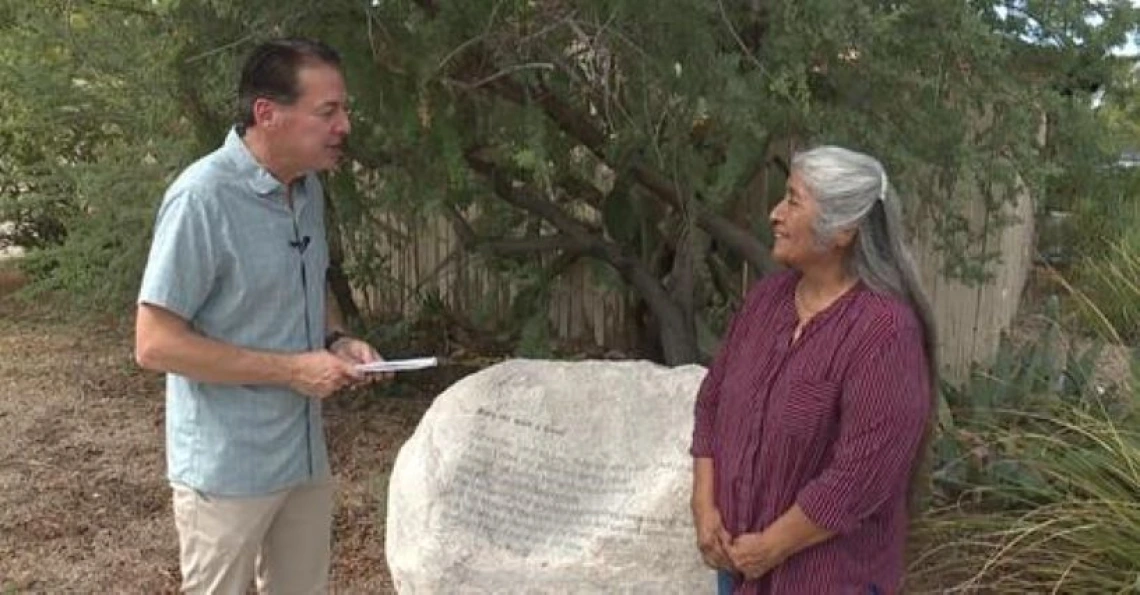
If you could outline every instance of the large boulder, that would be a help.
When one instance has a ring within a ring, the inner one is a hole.
[[[483,592],[488,593],[663,593],[715,592],[715,574],[700,562],[689,510],[691,459],[687,452],[691,434],[693,402],[705,370],[697,365],[670,369],[646,362],[561,362],[512,360],[460,380],[437,398],[397,457],[389,485],[386,542],[387,561],[399,593]]]

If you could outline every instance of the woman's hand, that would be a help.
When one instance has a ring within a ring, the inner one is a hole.
[[[705,563],[713,569],[733,570],[733,566],[728,553],[728,547],[731,542],[731,537],[724,527],[719,511],[712,503],[700,503],[694,502],[693,507],[694,523],[697,535],[698,547]]]
[[[727,553],[731,563],[736,569],[744,575],[745,580],[757,580],[784,561],[786,557],[773,541],[771,534],[767,533],[751,533],[743,534],[734,539],[727,547]]]

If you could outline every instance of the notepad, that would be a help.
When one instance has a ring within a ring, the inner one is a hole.
[[[406,371],[423,369],[438,366],[438,358],[434,357],[423,357],[421,358],[415,358],[399,360],[379,361],[357,365],[356,370],[361,373],[381,373]]]

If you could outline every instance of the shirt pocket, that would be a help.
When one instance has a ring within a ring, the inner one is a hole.
[[[799,380],[788,384],[786,397],[783,401],[780,418],[782,430],[788,435],[799,438],[810,439],[822,433],[830,431],[836,421],[841,388],[840,383],[820,380]]]

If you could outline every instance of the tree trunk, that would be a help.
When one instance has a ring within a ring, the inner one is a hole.
[[[516,186],[513,178],[498,165],[481,154],[477,147],[466,152],[467,163],[472,169],[485,177],[497,195],[510,204],[541,217],[580,246],[584,252],[609,264],[642,296],[657,322],[660,331],[664,364],[677,365],[699,362],[700,356],[693,317],[686,317],[684,310],[670,294],[657,276],[639,259],[626,253],[622,248],[588,229],[583,223],[554,204],[542,198],[540,194],[524,186]]]
[[[329,255],[329,267],[327,273],[327,283],[345,323],[351,328],[362,323],[362,316],[359,308],[354,299],[351,285],[343,268],[343,259],[344,255],[342,234],[335,212],[335,206],[332,201],[326,185],[326,225]]]

